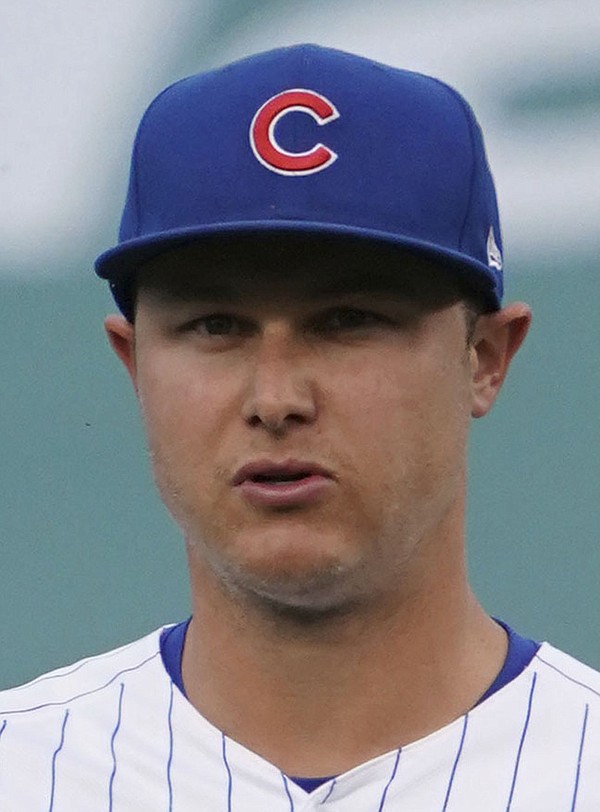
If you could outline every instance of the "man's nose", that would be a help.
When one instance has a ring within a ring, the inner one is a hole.
[[[292,427],[312,423],[317,415],[317,408],[314,359],[307,347],[284,326],[275,324],[272,329],[265,330],[258,341],[252,357],[248,360],[247,385],[243,407],[243,417],[250,426],[264,427],[269,433],[283,435]]]

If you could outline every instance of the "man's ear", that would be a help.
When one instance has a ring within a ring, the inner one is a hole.
[[[106,317],[104,324],[105,330],[110,343],[114,351],[125,367],[133,383],[136,388],[135,340],[135,333],[133,325],[124,317],[115,313]]]
[[[497,312],[482,315],[478,318],[475,328],[471,348],[472,384],[472,416],[476,418],[486,415],[493,405],[505,378],[512,359],[524,340],[531,324],[531,311],[528,305],[521,303],[514,303]]]

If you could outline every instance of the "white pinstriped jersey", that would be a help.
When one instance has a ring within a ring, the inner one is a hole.
[[[221,734],[192,707],[170,679],[159,654],[160,629],[135,643],[50,673],[26,685],[0,693],[0,812],[310,812],[600,812],[600,674],[545,643],[523,673],[466,715],[425,738],[367,762],[307,793],[257,754]]]

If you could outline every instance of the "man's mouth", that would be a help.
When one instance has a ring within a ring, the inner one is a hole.
[[[310,472],[300,472],[302,473],[293,474],[267,475],[260,474],[250,477],[251,480],[255,482],[259,482],[278,484],[302,480],[311,476]]]
[[[330,479],[334,478],[330,471],[316,463],[291,459],[279,461],[267,459],[259,459],[244,465],[237,471],[232,480],[234,486],[240,485],[245,481],[250,481],[258,483],[289,483],[316,476]]]
[[[294,460],[277,461],[269,460],[259,460],[241,467],[231,482],[244,498],[255,507],[272,508],[285,508],[306,506],[321,500],[329,491],[335,479],[331,472],[317,464]]]

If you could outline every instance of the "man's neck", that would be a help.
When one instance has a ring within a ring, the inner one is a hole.
[[[498,674],[506,655],[506,633],[485,614],[466,585],[449,587],[450,579],[440,593],[428,600],[426,595],[404,607],[392,601],[322,622],[301,626],[268,619],[243,604],[224,600],[222,590],[204,588],[195,604],[183,656],[183,678],[189,700],[215,727],[292,775],[314,776],[338,774],[379,755],[412,742],[446,725],[472,708]]]

